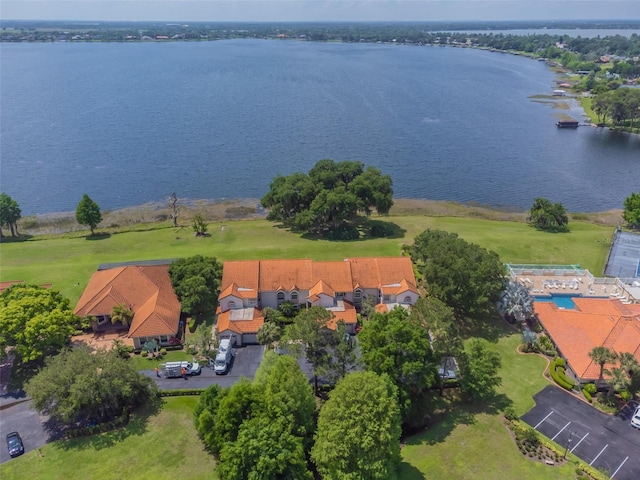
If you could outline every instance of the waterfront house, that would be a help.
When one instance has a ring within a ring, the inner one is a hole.
[[[387,310],[397,305],[408,306],[415,304],[419,295],[411,261],[409,257],[373,257],[369,258],[354,258],[330,262],[316,262],[309,259],[246,261],[230,261],[224,263],[218,311],[218,334],[232,337],[237,345],[257,342],[255,334],[264,321],[260,310],[267,307],[276,309],[285,302],[290,302],[296,309],[319,306],[331,311],[333,315],[328,327],[335,330],[338,321],[344,321],[350,334],[354,333],[357,321],[357,312],[366,300]]]
[[[140,349],[148,340],[155,340],[161,345],[169,345],[174,342],[180,326],[181,306],[172,287],[169,275],[168,263],[161,265],[126,265],[102,269],[93,274],[74,310],[75,314],[82,317],[92,317],[92,330],[97,333],[124,332],[126,337],[131,340],[135,348]],[[130,326],[118,322],[112,324],[111,317],[113,308],[122,304],[134,313]]]

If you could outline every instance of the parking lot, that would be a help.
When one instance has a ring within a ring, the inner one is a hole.
[[[264,351],[264,346],[256,345],[250,345],[236,348],[236,355],[233,361],[230,371],[224,375],[216,375],[213,369],[205,365],[202,366],[202,374],[194,376],[188,376],[186,380],[179,378],[157,378],[153,370],[145,370],[141,372],[148,376],[154,378],[160,389],[165,390],[191,388],[205,388],[213,384],[217,384],[224,387],[231,386],[241,377],[253,379],[255,373],[261,362]]]
[[[629,420],[637,402],[629,403],[620,414],[613,416],[601,412],[561,389],[554,386],[548,386],[534,397],[537,405],[521,418],[525,422],[596,469],[606,470],[611,478],[619,480],[636,480],[640,478],[640,431],[630,427]]]
[[[18,431],[22,438],[25,450],[25,453],[37,449],[52,440],[56,437],[46,430],[48,418],[39,415],[36,411],[31,409],[32,401],[28,400],[6,406],[0,413],[0,436],[2,437],[0,449],[0,464],[10,460],[5,439],[7,434],[14,431]]]

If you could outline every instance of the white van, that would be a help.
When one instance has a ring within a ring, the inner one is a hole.
[[[218,353],[226,353],[228,350],[232,356],[235,356],[235,351],[231,343],[231,339],[227,338],[224,338],[220,340],[218,349]]]
[[[214,370],[217,375],[226,374],[229,370],[232,359],[231,349],[227,349],[226,351],[222,352],[219,351],[214,361]]]
[[[176,361],[172,362],[168,362],[164,364],[163,369],[166,378],[179,377],[182,375],[182,369],[184,368],[187,375],[199,375],[201,372],[201,368],[200,364],[196,362],[180,361]]]

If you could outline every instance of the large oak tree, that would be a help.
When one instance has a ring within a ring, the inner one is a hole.
[[[354,225],[358,220],[358,213],[368,216],[374,211],[380,214],[387,214],[392,206],[392,179],[374,167],[366,167],[360,162],[346,161],[338,162],[328,159],[318,161],[308,174],[294,173],[288,176],[277,176],[272,180],[269,191],[261,200],[263,207],[271,209],[267,219],[280,222],[287,227],[300,231],[322,233],[355,232]]]

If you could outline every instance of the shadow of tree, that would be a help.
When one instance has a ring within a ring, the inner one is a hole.
[[[377,220],[362,218],[359,221],[340,231],[336,232],[328,232],[324,234],[306,232],[301,234],[301,238],[308,240],[324,240],[334,242],[361,242],[379,238],[396,239],[405,238],[406,230],[394,223],[389,221]],[[300,233],[293,230],[290,230],[294,233]]]
[[[404,480],[421,480],[426,478],[423,473],[419,471],[416,467],[406,462],[401,462],[398,468],[398,478]]]
[[[442,404],[438,407],[437,413],[432,416],[428,426],[420,432],[407,436],[404,443],[411,445],[424,444],[433,445],[444,442],[457,426],[462,425],[472,425],[476,423],[476,416],[480,414],[498,415],[513,403],[505,394],[500,393],[492,396],[481,402],[463,402],[462,400],[452,401],[445,399],[442,400]],[[443,403],[446,407],[442,408]]]
[[[111,237],[111,233],[105,232],[102,232],[98,233],[94,233],[96,234],[86,236],[85,239],[89,241],[103,240]]]
[[[502,338],[518,333],[517,329],[503,320],[497,312],[482,314],[474,318],[464,318],[458,324],[460,336],[465,340],[471,338],[482,338],[491,343],[495,343]]]
[[[18,243],[27,241],[33,238],[33,235],[29,234],[19,234],[21,235],[15,237],[9,236],[4,235],[0,240],[0,243]]]
[[[158,414],[163,406],[163,402],[161,398],[156,398],[151,403],[147,404],[131,414],[128,424],[122,427],[102,433],[84,437],[73,438],[58,444],[58,447],[64,450],[99,450],[111,447],[121,442],[126,438],[133,436],[141,436],[146,432],[150,418]],[[56,422],[50,419],[45,425],[45,429],[52,439],[58,439],[63,437],[64,433],[64,429]]]

